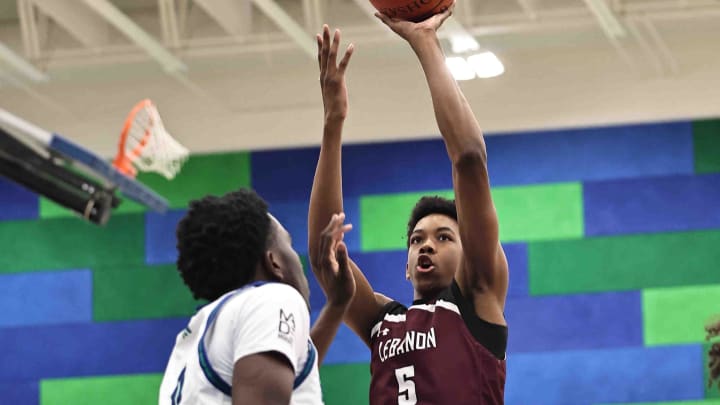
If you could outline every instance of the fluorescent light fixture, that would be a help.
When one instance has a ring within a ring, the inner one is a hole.
[[[460,54],[473,51],[476,51],[481,48],[479,44],[476,40],[464,27],[459,21],[453,18],[449,18],[443,25],[443,30],[449,38],[451,43],[453,53]]]
[[[455,79],[459,81],[470,80],[474,79],[476,77],[476,73],[465,58],[461,57],[447,57],[446,60],[446,64]]]
[[[489,78],[496,77],[503,74],[505,71],[504,65],[493,52],[485,52],[473,55],[472,55],[467,58],[467,62],[477,75],[480,78]]]
[[[479,49],[479,45],[477,41],[471,36],[467,35],[451,36],[450,40],[453,53],[458,54],[465,53],[471,51],[475,51]]]
[[[5,61],[8,66],[20,73],[30,80],[37,82],[44,82],[49,80],[48,76],[12,50],[0,42],[0,60]]]

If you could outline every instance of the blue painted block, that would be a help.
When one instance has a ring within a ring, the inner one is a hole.
[[[610,293],[568,295],[525,298],[510,298],[507,302],[505,310],[506,319],[510,326],[508,349],[509,353],[603,348],[614,347],[631,347],[643,345],[642,303],[639,292],[614,292]]]
[[[370,362],[370,353],[369,349],[365,344],[344,322],[340,327],[327,352],[323,365],[352,363],[361,362]],[[318,307],[318,310],[311,313],[311,321],[313,325],[318,317],[320,312]]]
[[[187,325],[187,318],[173,318],[170,319],[96,323],[92,324],[69,324],[53,326],[37,326],[0,329],[0,345],[3,349],[0,355],[0,381],[8,382],[95,375],[154,373],[162,372],[165,368],[177,334]]]
[[[269,210],[288,231],[293,239],[293,246],[299,254],[306,254],[308,250],[308,229],[307,222],[309,205],[309,201],[287,202],[277,202],[269,201]],[[349,223],[353,224],[353,230],[345,235],[344,240],[349,250],[359,250],[360,246],[360,236],[359,199],[353,198],[346,198],[343,204],[346,216],[345,223]]]
[[[185,214],[187,210],[171,210],[163,214],[148,211],[145,215],[145,241],[146,263],[151,264],[160,264],[175,263],[177,256],[176,242],[177,244],[176,233],[177,224]]]
[[[39,215],[39,199],[36,194],[17,184],[0,176],[0,221],[11,220],[36,219]]]
[[[443,190],[452,188],[452,168],[443,142],[438,135],[437,139],[427,140],[349,145],[343,149],[343,186],[345,195],[358,196],[369,194],[396,193],[402,192]]]
[[[4,404],[21,405],[39,405],[39,385],[37,381],[19,381],[10,383],[0,382],[0,403]]]
[[[67,271],[39,272],[10,274],[0,275],[0,327],[67,323],[76,322],[90,322],[92,318],[92,274],[90,270],[71,270]]]
[[[636,177],[661,175],[692,174],[694,169],[692,127],[690,122],[667,123],[520,133],[514,135],[486,136],[491,182],[493,186]],[[343,178],[344,196],[349,197],[371,194],[451,189],[451,167],[443,142],[439,137],[431,140],[349,145],[343,147]],[[308,201],[319,151],[319,147],[277,151],[253,152],[252,157],[252,185],[266,199],[280,201]]]
[[[584,191],[585,231],[588,236],[677,231],[720,228],[720,174],[693,176],[689,175],[652,178],[620,180],[584,183]]]
[[[314,147],[312,148],[302,148],[272,151],[259,151],[251,153],[251,183],[254,190],[267,201],[285,201],[290,202],[309,201],[312,184],[320,148]]]
[[[528,270],[528,253],[527,244],[523,243],[505,243],[502,245],[505,252],[508,263],[509,271],[508,297],[526,297],[529,291]]]
[[[501,185],[609,179],[659,175],[690,174],[694,172],[692,126],[690,122],[667,123],[535,132],[486,138],[490,178],[493,186]]]
[[[697,345],[649,348],[634,348],[523,354],[514,355],[510,353],[508,359],[508,371],[505,396],[507,405],[590,405],[602,403],[631,402],[646,402],[700,399],[704,398],[704,385],[702,347]]]

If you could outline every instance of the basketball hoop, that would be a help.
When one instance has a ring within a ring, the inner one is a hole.
[[[134,178],[139,170],[145,172],[157,172],[169,180],[174,178],[189,155],[189,151],[172,137],[165,129],[156,107],[150,99],[144,99],[134,106],[125,121],[120,138],[118,152],[112,165],[125,175]]]

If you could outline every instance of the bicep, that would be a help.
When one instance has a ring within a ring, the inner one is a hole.
[[[264,352],[242,357],[236,361],[233,370],[232,393],[232,405],[256,404],[261,405],[289,405],[293,389],[294,373],[292,366],[287,357],[277,352]]]

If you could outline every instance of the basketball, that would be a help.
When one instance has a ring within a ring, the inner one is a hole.
[[[396,18],[409,21],[418,22],[426,19],[435,14],[442,12],[452,5],[453,0],[370,0],[371,4],[380,12],[387,15],[392,18]]]

